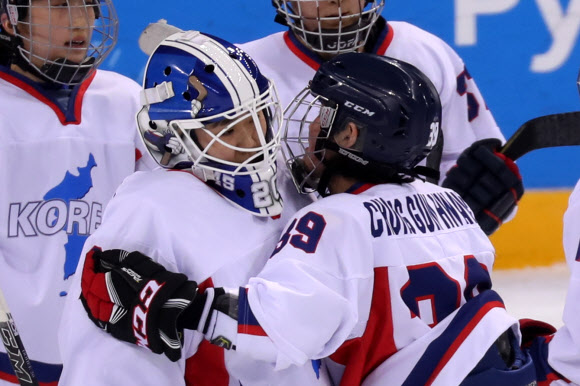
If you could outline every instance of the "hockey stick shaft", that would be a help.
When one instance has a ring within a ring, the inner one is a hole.
[[[0,335],[15,374],[21,386],[38,386],[38,382],[34,374],[30,361],[26,352],[20,336],[18,332],[4,296],[0,288]]]
[[[513,160],[516,160],[528,152],[534,150],[551,147],[580,145],[580,112],[570,112],[564,113],[554,114],[538,117],[525,122],[507,142],[501,150],[502,153]]]

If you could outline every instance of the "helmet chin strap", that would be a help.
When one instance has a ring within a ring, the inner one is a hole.
[[[325,168],[321,176],[317,186],[317,191],[321,197],[326,197],[330,195],[329,186],[330,181],[333,176],[338,174],[338,168],[335,167],[332,162],[323,161]]]
[[[59,58],[43,65],[38,71],[51,80],[53,79],[57,82],[69,84],[77,84],[82,82],[93,69],[93,65],[95,61],[95,57],[86,57],[80,64],[66,59],[67,58]]]
[[[39,75],[41,79],[50,82],[60,82],[68,84],[76,84],[81,83],[84,79],[93,69],[94,57],[88,57],[81,63],[72,62],[64,58],[60,58],[45,64],[40,68],[37,67],[24,57],[24,55],[17,47],[11,63],[16,65],[24,71],[34,74]]]
[[[366,32],[361,32],[360,30],[368,26],[370,22],[367,20],[359,20],[358,22],[341,30],[340,35],[338,29],[320,29],[320,33],[314,32],[310,32],[305,30],[305,34],[300,34],[300,36],[305,38],[308,45],[317,50],[328,52],[334,51],[338,53],[340,52],[353,51],[359,44],[363,37]]]

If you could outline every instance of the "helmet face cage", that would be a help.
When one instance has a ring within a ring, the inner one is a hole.
[[[228,174],[232,176],[249,175],[259,172],[264,172],[272,168],[275,163],[278,149],[280,145],[280,128],[282,116],[276,89],[272,82],[266,92],[257,98],[247,102],[236,108],[215,116],[210,116],[198,119],[169,121],[169,128],[182,145],[195,169]],[[224,135],[230,131],[234,126],[249,118],[256,131],[256,136],[259,140],[259,146],[250,148],[237,147],[228,143]],[[209,154],[211,149],[216,143],[230,150],[248,154],[248,158],[241,162],[225,160]],[[196,131],[204,131],[211,139],[203,149],[197,140]],[[217,134],[209,129],[216,124],[221,128]]]
[[[333,10],[331,15],[326,16],[320,11],[328,0],[274,0],[278,14],[282,16],[295,35],[299,37],[313,51],[326,54],[336,54],[358,50],[366,44],[372,27],[380,15],[384,6],[384,0],[337,0],[337,11]],[[354,9],[346,10],[342,4],[350,1],[358,3]]]
[[[326,149],[318,145],[327,141],[330,136],[336,114],[336,105],[324,97],[311,92],[307,87],[297,96],[287,108],[284,117],[284,125],[282,138],[283,148],[283,155],[288,168],[292,171],[292,179],[298,191],[304,194],[315,192],[317,188],[320,176],[316,170],[325,158]]]
[[[75,85],[89,77],[109,54],[116,44],[118,36],[118,21],[116,12],[111,0],[70,0],[64,6],[51,0],[8,0],[6,11],[15,30],[18,55],[44,78],[55,83],[66,85]]]

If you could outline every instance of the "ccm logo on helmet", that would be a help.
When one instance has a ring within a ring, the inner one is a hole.
[[[344,105],[354,110],[370,117],[371,115],[372,117],[375,113],[361,106],[349,101],[345,101]]]

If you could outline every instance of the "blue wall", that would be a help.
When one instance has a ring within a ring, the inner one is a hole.
[[[577,41],[580,28],[580,0],[405,0],[387,0],[384,14],[387,19],[408,21],[441,37],[453,47],[463,58],[479,86],[490,108],[507,138],[526,120],[542,115],[561,112],[580,110],[580,103],[576,83],[580,62],[580,46]],[[234,0],[212,1],[188,0],[115,0],[121,23],[119,44],[103,68],[116,70],[140,82],[146,59],[136,45],[139,34],[148,23],[164,18],[181,28],[196,29],[217,35],[233,42],[245,42],[280,30],[284,27],[273,22],[274,11],[269,0]],[[524,156],[519,162],[526,187],[534,188],[571,187],[580,177],[580,147],[539,150]]]

